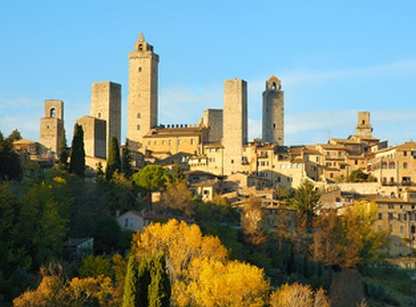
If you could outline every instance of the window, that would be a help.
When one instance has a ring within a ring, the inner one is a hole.
[[[98,118],[101,118],[101,114],[100,111],[97,115]]]
[[[141,117],[141,113],[137,113],[137,119],[140,119]]]
[[[143,45],[141,44],[139,44],[138,48],[141,52],[143,49]]]
[[[50,112],[50,117],[53,118],[57,117],[56,116],[56,109],[53,107],[51,108],[49,114]]]
[[[406,162],[403,163],[403,168],[406,169],[407,169],[408,165],[408,163]]]
[[[407,151],[404,151],[403,154],[405,156],[407,156]]]
[[[276,125],[277,124],[273,123],[273,129],[276,129]]]
[[[388,215],[388,219],[389,221],[393,220],[393,216],[394,218],[393,213],[389,212]]]
[[[358,160],[356,160],[354,161],[355,165],[358,165]]]
[[[402,224],[400,227],[400,234],[403,234],[404,232],[404,228]]]
[[[140,125],[137,125],[136,129],[137,127],[137,130],[140,130]]]
[[[365,125],[365,120],[362,120],[362,125]]]
[[[381,220],[382,220],[383,216],[383,214],[382,213],[378,213],[378,219]]]
[[[138,67],[138,72],[141,72],[142,71],[142,67]]]

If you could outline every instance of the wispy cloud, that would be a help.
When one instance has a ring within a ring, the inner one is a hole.
[[[284,83],[288,87],[300,85],[307,83],[312,83],[323,82],[340,79],[347,79],[361,77],[379,77],[385,75],[415,73],[416,71],[416,59],[407,59],[409,60],[404,60],[364,67],[356,67],[331,70],[309,70],[289,71],[283,72],[281,76]]]

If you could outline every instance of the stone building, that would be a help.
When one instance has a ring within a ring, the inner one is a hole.
[[[200,125],[209,129],[208,136],[208,143],[219,143],[222,141],[223,133],[223,110],[221,109],[206,109],[203,113],[201,118],[200,121]]]
[[[107,140],[106,133],[107,129],[105,120],[90,116],[84,116],[77,120],[77,123],[82,126],[84,134],[84,148],[86,157],[90,158],[99,158],[104,159],[106,158]],[[94,167],[94,165],[90,165],[88,166]]]
[[[182,152],[197,155],[202,154],[202,146],[208,142],[209,129],[199,125],[185,125],[171,125],[156,127],[150,130],[142,139],[142,148],[147,152],[158,158],[162,158]]]
[[[243,149],[244,145],[247,144],[247,82],[240,79],[233,79],[224,81],[224,96],[223,131],[224,161],[224,170],[225,174],[230,174],[241,170],[242,163]]]
[[[90,117],[91,116],[106,122],[106,143],[107,147],[106,152],[107,157],[111,146],[111,141],[113,137],[117,138],[120,145],[121,139],[121,85],[110,81],[105,81],[103,82],[95,82],[92,84]]]
[[[284,145],[284,93],[281,88],[281,81],[277,77],[273,76],[266,81],[266,87],[263,93],[263,100],[262,123],[262,138],[263,142]]]
[[[40,144],[44,146],[53,156],[57,157],[60,153],[60,149],[64,140],[64,103],[62,100],[52,99],[47,99],[44,103],[44,117],[41,118],[40,125]]]
[[[371,161],[371,173],[377,180],[381,184],[385,186],[412,186],[416,184],[416,142],[409,142],[380,150],[374,153],[374,157]]]
[[[158,122],[158,70],[159,56],[154,52],[153,47],[145,39],[142,33],[140,33],[133,50],[129,53],[128,68],[129,66],[128,81],[128,114],[127,137],[129,141],[129,145],[134,149],[140,149],[143,145],[143,138],[151,129],[156,127]]]

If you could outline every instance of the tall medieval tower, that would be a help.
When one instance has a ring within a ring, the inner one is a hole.
[[[111,147],[111,141],[113,137],[117,138],[120,145],[121,139],[121,85],[119,84],[108,81],[102,82],[95,82],[92,84],[91,101],[91,105],[90,116],[106,121],[106,155],[108,158],[109,151]]]
[[[242,162],[243,148],[247,141],[247,82],[239,79],[233,79],[224,81],[224,99],[223,122],[223,135],[224,157],[224,174],[228,175],[241,169]]]
[[[143,136],[147,134],[152,128],[156,126],[158,121],[157,117],[158,113],[158,70],[159,56],[153,50],[153,46],[146,41],[142,33],[140,33],[134,47],[133,51],[129,53],[129,69],[128,92],[128,127],[127,136],[129,143],[133,148],[138,149],[143,145]]]
[[[284,144],[284,93],[281,88],[281,81],[277,77],[273,76],[266,81],[265,91],[263,93],[263,100],[262,123],[262,138],[264,142],[282,145]]]
[[[64,102],[61,100],[49,99],[44,101],[44,117],[41,118],[40,129],[40,143],[44,146],[50,151],[57,157],[60,153],[60,149],[63,144],[64,134]]]
[[[357,117],[356,136],[363,138],[371,139],[373,136],[373,130],[370,119],[370,112],[358,112]]]

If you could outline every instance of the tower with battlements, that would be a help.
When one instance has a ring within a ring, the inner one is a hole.
[[[273,76],[266,81],[265,91],[263,93],[262,128],[262,141],[269,143],[283,145],[284,143],[284,93],[281,87],[281,81],[277,77]]]
[[[143,148],[143,138],[152,128],[156,127],[158,120],[158,70],[159,56],[154,52],[153,47],[145,40],[144,35],[140,33],[133,50],[129,53],[128,60],[129,71],[128,76],[128,121],[127,136],[130,146],[137,149]]]
[[[61,100],[53,99],[49,99],[44,101],[44,115],[41,119],[40,126],[40,144],[41,144],[56,157],[60,154],[60,149],[64,140],[64,102]]]

